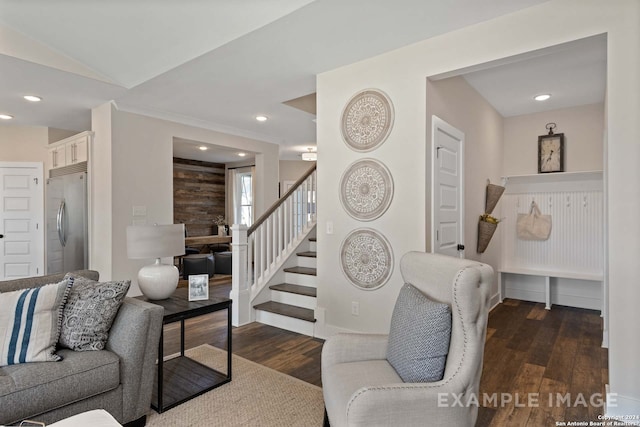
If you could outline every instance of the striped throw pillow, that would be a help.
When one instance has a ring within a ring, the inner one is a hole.
[[[46,285],[41,287],[15,291],[0,294],[0,366],[4,366],[29,362],[58,361],[62,359],[55,352],[61,326],[63,307],[73,282],[72,280],[64,280],[58,283]]]

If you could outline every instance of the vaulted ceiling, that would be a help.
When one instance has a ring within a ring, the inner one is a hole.
[[[315,143],[315,115],[307,108],[285,103],[314,93],[317,74],[441,34],[541,3],[547,0],[352,0],[139,0],[135,1],[69,0],[0,0],[0,113],[13,115],[12,124],[79,130],[90,129],[90,109],[113,99],[120,109],[281,144],[281,158],[293,159]],[[526,108],[500,107],[502,100],[519,96],[514,90],[523,83],[510,82],[508,75],[526,76],[527,90],[536,89],[535,77],[565,76],[566,83],[575,82],[577,74],[584,74],[584,84],[592,86],[603,77],[587,73],[587,62],[594,72],[604,72],[602,52],[575,56],[567,50],[553,57],[552,72],[544,72],[546,65],[511,64],[498,75],[495,70],[480,70],[466,77],[503,114],[521,114]],[[21,98],[28,93],[42,96],[43,102],[29,103]],[[600,93],[580,102],[587,103],[604,96],[603,82],[599,87]],[[573,56],[577,62],[562,68],[558,61]],[[266,115],[270,120],[257,123],[255,115]]]

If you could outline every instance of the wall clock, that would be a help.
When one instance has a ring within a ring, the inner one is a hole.
[[[549,135],[543,135],[538,137],[538,173],[564,172],[564,134],[562,133],[553,134],[551,129]]]

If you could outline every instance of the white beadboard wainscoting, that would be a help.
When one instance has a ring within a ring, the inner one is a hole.
[[[599,310],[603,311],[604,253],[604,205],[602,171],[590,172],[558,173],[508,177],[504,178],[506,190],[501,202],[504,217],[501,223],[502,231],[503,257],[499,277],[501,299],[506,297],[545,303],[548,310],[555,304]],[[516,231],[517,215],[529,212],[532,201],[537,203],[542,213],[552,215],[552,233],[547,241],[529,241],[518,239]]]

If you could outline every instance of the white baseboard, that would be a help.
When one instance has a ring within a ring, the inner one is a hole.
[[[493,295],[490,300],[490,307],[489,311],[491,311],[495,308],[500,304],[500,297],[499,293],[497,293]]]
[[[342,328],[326,323],[326,309],[322,307],[317,307],[315,310],[316,325],[315,326],[315,337],[325,340],[330,337],[339,333],[357,333],[359,332],[343,328]]]
[[[543,292],[540,292],[527,290],[511,288],[505,288],[505,298],[508,298],[522,300],[540,303],[545,303],[545,296]]]
[[[627,423],[624,425],[636,425],[640,426],[640,419],[626,419],[623,417],[636,417],[640,416],[640,400],[630,397],[612,393],[608,384],[606,388],[607,395],[605,416]]]

